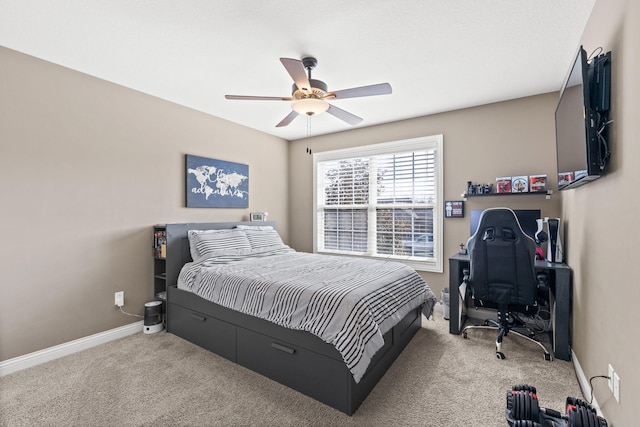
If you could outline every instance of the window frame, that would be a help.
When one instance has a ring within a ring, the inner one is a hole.
[[[382,259],[402,262],[419,271],[443,273],[443,211],[444,207],[443,192],[443,134],[432,135],[414,138],[327,151],[313,153],[313,253],[336,254],[346,256],[366,257],[376,259]],[[324,188],[319,187],[322,181],[318,177],[318,162],[333,161],[362,157],[392,154],[424,149],[436,151],[434,167],[435,171],[435,200],[433,204],[433,224],[434,254],[433,258],[419,259],[415,257],[391,255],[366,255],[348,254],[340,251],[318,250],[318,218],[319,212],[318,195],[322,196]]]

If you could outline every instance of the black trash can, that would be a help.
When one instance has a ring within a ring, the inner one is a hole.
[[[145,304],[144,317],[144,322],[143,332],[146,334],[150,334],[159,332],[163,330],[164,328],[162,316],[162,301],[152,301]]]

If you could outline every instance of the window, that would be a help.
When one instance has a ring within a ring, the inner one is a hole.
[[[314,154],[314,202],[316,213],[314,220],[314,248],[316,252],[385,258],[400,260],[419,270],[442,272],[442,135],[427,137],[318,153]]]

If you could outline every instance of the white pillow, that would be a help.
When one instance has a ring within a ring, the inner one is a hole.
[[[251,245],[244,231],[235,229],[225,229],[223,230],[188,230],[188,235],[192,259],[196,262],[208,257],[225,254],[251,254]]]
[[[238,225],[234,228],[238,229],[249,230],[272,230],[275,229],[271,226],[258,226],[242,225]]]
[[[250,228],[244,230],[251,246],[252,251],[260,250],[265,248],[274,249],[289,248],[283,242],[277,231],[272,228],[270,229],[254,229]]]

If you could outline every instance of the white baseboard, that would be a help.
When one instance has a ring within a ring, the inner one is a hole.
[[[572,360],[579,384],[583,394],[584,400],[588,402],[591,397],[592,390],[588,380],[582,369],[578,360],[573,350],[571,350]],[[591,404],[596,410],[598,414],[602,416],[602,413],[594,395],[592,403]]]
[[[0,376],[4,376],[20,370],[24,369],[65,356],[99,345],[111,341],[143,331],[143,321],[139,321],[127,325],[92,335],[52,347],[0,362]]]

